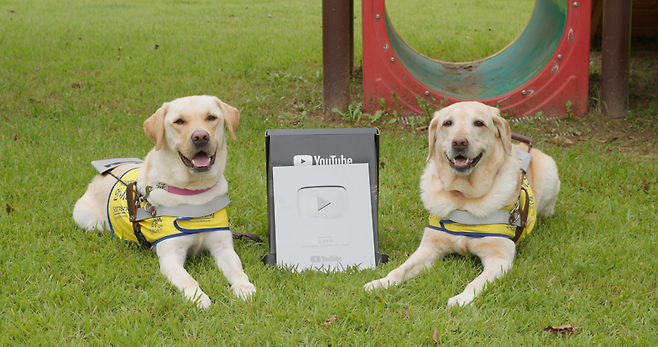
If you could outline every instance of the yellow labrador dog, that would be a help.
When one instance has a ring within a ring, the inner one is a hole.
[[[469,304],[483,289],[487,283],[501,277],[511,268],[515,255],[515,241],[521,241],[534,225],[536,217],[552,215],[560,186],[557,167],[552,157],[532,148],[529,166],[524,172],[520,159],[527,163],[526,146],[512,146],[510,126],[499,114],[499,109],[476,102],[462,102],[454,104],[435,113],[429,127],[429,151],[428,162],[420,181],[421,199],[431,216],[418,249],[398,268],[392,271],[384,278],[367,283],[364,288],[369,291],[402,283],[426,268],[430,268],[436,260],[450,253],[473,254],[479,257],[483,265],[483,272],[468,285],[463,292],[449,299],[448,306]]]
[[[231,285],[231,291],[240,298],[245,300],[257,291],[243,270],[241,262],[233,247],[232,234],[228,227],[228,219],[226,212],[228,184],[224,176],[227,153],[226,128],[234,140],[239,118],[238,110],[213,96],[189,96],[165,103],[150,117],[144,122],[145,133],[156,144],[142,163],[120,165],[103,175],[96,176],[89,185],[87,191],[76,203],[73,213],[74,220],[82,228],[89,230],[97,229],[109,231],[120,238],[133,242],[145,248],[154,248],[159,258],[161,273],[189,299],[197,303],[198,308],[205,309],[211,305],[211,300],[200,288],[198,283],[183,267],[188,253],[194,255],[203,250],[209,250]]]

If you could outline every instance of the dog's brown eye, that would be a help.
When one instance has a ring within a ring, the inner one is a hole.
[[[180,118],[175,121],[173,122],[176,124],[180,124],[178,125],[183,124],[186,122],[182,119]]]
[[[473,124],[477,127],[483,127],[484,125],[484,123],[480,121],[477,121]]]
[[[452,124],[452,121],[448,120],[449,121],[445,121],[443,124],[444,127],[447,127],[452,126],[453,122]]]
[[[213,115],[208,115],[207,120],[209,121],[213,121],[217,119],[217,117]]]

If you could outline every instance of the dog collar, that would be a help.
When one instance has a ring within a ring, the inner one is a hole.
[[[214,187],[214,186],[209,187],[204,189],[194,190],[183,188],[176,187],[167,185],[168,184],[162,183],[160,182],[155,185],[155,188],[166,190],[168,192],[172,194],[179,195],[188,196],[201,194],[208,191]]]

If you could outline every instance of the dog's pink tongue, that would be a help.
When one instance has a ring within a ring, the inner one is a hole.
[[[196,154],[192,161],[196,167],[205,167],[209,166],[209,162],[210,160],[207,154],[203,152],[198,152],[200,153]]]
[[[456,157],[454,161],[456,166],[466,166],[468,162],[468,159],[464,157]]]

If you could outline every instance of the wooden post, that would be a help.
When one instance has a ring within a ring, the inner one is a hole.
[[[335,117],[331,110],[337,108],[345,113],[350,103],[350,96],[349,89],[351,73],[353,66],[353,0],[323,0],[322,7],[323,17],[322,15],[323,53],[323,116],[328,117]]]
[[[629,91],[630,44],[632,0],[605,0],[603,14],[603,25],[601,89],[602,112],[610,118],[626,118],[628,111],[629,101],[628,97]]]

